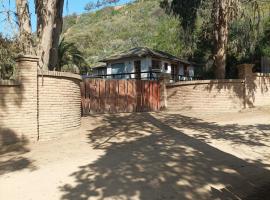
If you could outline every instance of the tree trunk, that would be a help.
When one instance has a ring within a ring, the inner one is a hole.
[[[62,16],[63,12],[64,0],[58,0],[56,6],[54,23],[55,25],[53,31],[53,40],[52,47],[50,53],[50,60],[49,62],[53,69],[57,68],[58,60],[58,48],[60,39],[61,31],[62,33],[63,20]]]
[[[57,51],[59,40],[62,29],[62,16],[63,10],[64,0],[35,0],[36,12],[38,20],[37,22],[37,26],[38,46],[38,53],[41,58],[39,65],[44,69],[53,69],[56,67],[57,61],[58,56]]]
[[[229,18],[228,14],[229,4],[229,0],[214,0],[213,4],[212,17],[214,25],[214,59],[215,75],[217,79],[223,79],[225,78],[226,68],[226,49],[228,42],[228,18]]]
[[[29,11],[29,7],[28,0],[16,0],[16,4],[17,16],[19,28],[19,38],[21,47],[24,54],[28,54],[33,53],[32,50],[32,41],[31,37],[32,33],[30,16]]]

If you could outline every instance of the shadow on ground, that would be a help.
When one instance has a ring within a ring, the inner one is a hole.
[[[84,166],[70,176],[75,179],[75,183],[63,185],[60,189],[63,193],[62,199],[131,199],[149,200],[186,199],[246,199],[248,192],[255,191],[262,184],[266,184],[266,180],[270,180],[270,173],[260,161],[253,163],[245,161],[211,146],[206,142],[212,138],[230,140],[237,144],[243,143],[247,145],[256,146],[266,145],[261,140],[264,134],[253,137],[250,129],[270,130],[270,125],[263,124],[256,126],[243,126],[234,125],[224,126],[181,115],[167,115],[159,114],[158,116],[147,113],[136,113],[122,116],[116,115],[104,115],[104,124],[89,132],[89,143],[98,149],[104,149],[106,153],[95,162]],[[187,127],[202,132],[202,135],[188,136],[178,128]],[[244,130],[251,134],[244,138],[236,132]]]
[[[27,148],[28,140],[24,138],[19,138],[15,132],[10,129],[4,128],[0,128],[0,175],[24,169],[28,169],[33,170],[36,168],[33,164],[33,161],[32,161],[24,156],[25,153],[29,152],[29,149]]]

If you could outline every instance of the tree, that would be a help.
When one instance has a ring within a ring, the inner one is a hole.
[[[26,0],[16,0],[16,13],[19,29],[19,34],[20,42],[22,49],[23,53],[27,54],[30,53],[31,55],[32,51],[32,41],[31,36],[32,38],[32,32],[30,16],[29,9],[28,1]]]
[[[214,49],[214,53],[213,58],[214,56],[215,77],[218,79],[223,79],[225,78],[226,66],[226,50],[228,42],[228,33],[229,13],[229,9],[231,1],[232,0],[213,0],[212,18],[213,22],[213,29]]]
[[[78,49],[74,43],[70,43],[65,41],[65,37],[64,39],[63,37],[59,44],[58,50],[59,60],[58,58],[57,70],[61,71],[62,68],[66,66],[77,67],[80,71],[82,74],[85,70],[84,66],[85,68],[87,65],[87,64],[83,56],[83,53],[79,50]]]
[[[31,27],[28,0],[16,0],[17,16],[19,26],[20,40],[19,40],[23,47],[23,53],[30,53],[35,52],[40,58],[40,67],[44,69],[52,69],[56,68],[58,56],[57,54],[58,52],[57,50],[60,36],[62,29],[63,19],[62,19],[64,0],[35,0],[35,9],[37,16],[37,28],[36,33],[37,43],[35,46],[30,39],[32,34]]]
[[[173,13],[178,16],[184,29],[184,30],[188,31],[189,36],[195,28],[195,25],[198,14],[198,10],[202,9],[202,6],[208,3],[209,7],[205,7],[211,11],[211,16],[207,22],[202,23],[203,25],[207,24],[211,24],[212,28],[212,38],[214,42],[212,54],[213,60],[214,58],[215,77],[219,79],[225,78],[226,59],[227,53],[229,33],[229,28],[232,22],[238,18],[249,17],[250,13],[245,13],[246,10],[244,8],[247,3],[251,4],[254,12],[253,18],[260,18],[260,9],[258,3],[261,1],[257,0],[208,0],[204,2],[200,0],[172,0],[171,3],[167,0],[162,0],[161,6],[167,10],[168,12]],[[249,21],[252,22],[252,20]]]
[[[95,2],[90,2],[85,5],[84,9],[89,12],[97,8],[98,10],[99,8],[115,3],[113,4],[117,4],[120,0],[98,0]]]
[[[0,79],[8,79],[12,78],[13,72],[15,68],[15,58],[20,49],[17,42],[13,40],[5,38],[0,34],[0,75]]]
[[[86,4],[84,8],[85,10],[89,12],[93,10],[95,8],[95,4],[91,2],[90,2]]]
[[[35,5],[37,17],[37,42],[38,40],[37,51],[38,55],[41,57],[40,64],[43,68],[48,69],[52,69],[56,68],[58,56],[58,52],[57,50],[62,29],[63,19],[62,19],[64,0],[35,0]]]

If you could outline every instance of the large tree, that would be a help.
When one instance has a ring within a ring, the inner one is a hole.
[[[214,58],[215,76],[218,79],[223,79],[225,78],[226,66],[226,50],[228,42],[228,36],[229,11],[230,3],[234,0],[213,0],[212,18],[213,22],[213,27],[214,35],[213,33],[214,45],[213,53]]]
[[[207,0],[203,1],[199,0],[163,0],[161,4],[166,10],[178,16],[179,16],[183,28],[188,31],[189,36],[195,28],[196,19],[198,14],[198,10],[202,9],[206,9],[210,11],[211,15],[209,19],[202,19],[207,21],[202,24],[210,24],[212,32],[213,47],[212,54],[214,61],[215,77],[219,79],[225,78],[226,66],[227,49],[228,47],[229,29],[231,22],[232,22],[239,17],[250,17],[250,10],[245,10],[244,6],[245,7],[249,2],[254,12],[253,18],[260,18],[259,13],[259,8],[258,4],[261,0]],[[202,7],[206,5],[206,7]]]
[[[19,30],[19,37],[22,50],[25,54],[32,53],[32,39],[31,41],[32,33],[31,22],[30,17],[28,1],[26,0],[16,0],[16,12]]]
[[[29,7],[28,0],[16,0],[17,16],[19,27],[20,37],[20,41],[23,47],[23,53],[30,53],[35,52],[40,58],[40,67],[44,69],[55,69],[57,64],[58,55],[57,50],[62,29],[63,19],[62,19],[64,0],[35,0],[35,8],[37,16],[37,22],[36,39],[37,43],[34,45],[31,41],[30,35],[32,35],[30,20]]]

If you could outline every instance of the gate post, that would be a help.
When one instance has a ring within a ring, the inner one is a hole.
[[[169,84],[170,78],[170,74],[165,73],[161,73],[163,74],[160,74],[159,80],[160,84],[160,110],[162,110],[166,109],[168,105],[167,104],[167,90],[166,86],[168,82]]]
[[[237,66],[238,70],[238,77],[244,81],[243,96],[244,99],[243,100],[244,108],[249,108],[254,107],[255,96],[254,95],[254,91],[256,88],[255,81],[255,77],[252,70],[254,66],[254,64],[242,64]]]
[[[20,90],[22,94],[22,98],[21,102],[19,115],[21,115],[20,126],[20,131],[22,135],[33,141],[37,141],[39,137],[38,122],[38,64],[39,58],[35,56],[31,55],[20,55],[16,60],[17,65],[16,69],[18,78],[21,84],[20,86]]]

